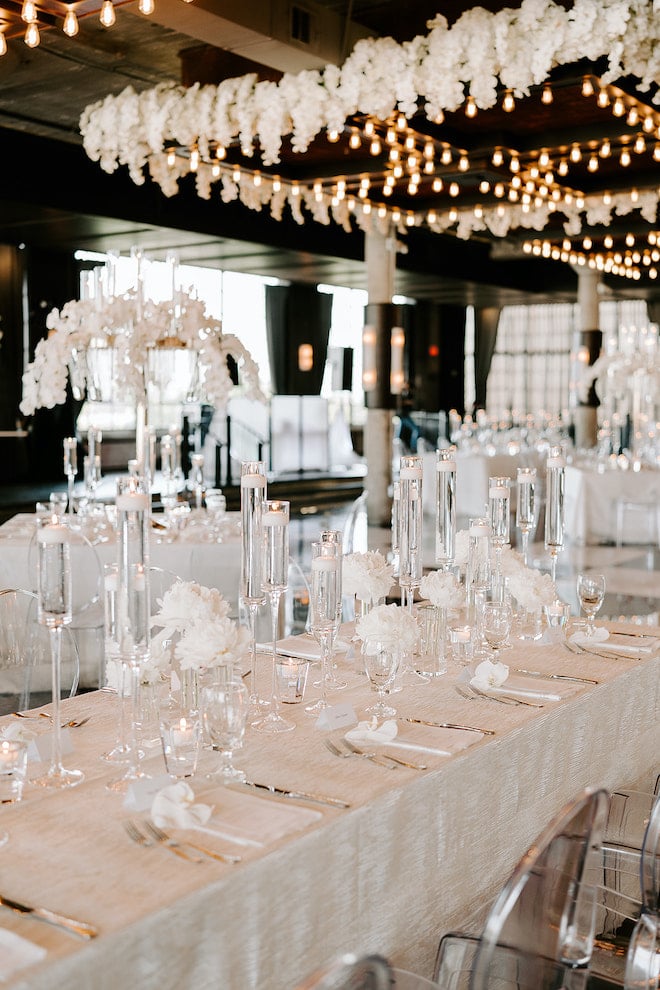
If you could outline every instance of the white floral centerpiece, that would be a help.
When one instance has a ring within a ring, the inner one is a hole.
[[[417,622],[413,615],[407,610],[395,604],[388,605],[383,604],[375,606],[369,613],[358,618],[356,625],[356,635],[365,645],[364,649],[369,650],[369,643],[381,643],[391,650],[395,650],[401,654],[411,653],[415,648],[419,634]]]
[[[207,318],[204,302],[183,290],[178,290],[176,305],[172,302],[152,302],[135,289],[124,294],[103,299],[71,300],[60,309],[53,309],[46,318],[48,336],[37,343],[33,360],[23,374],[23,393],[20,409],[26,415],[32,415],[38,407],[51,408],[65,401],[68,376],[76,398],[83,398],[91,380],[88,359],[91,351],[113,350],[113,397],[138,402],[145,401],[149,380],[149,358],[157,349],[178,348],[193,351],[196,355],[200,390],[211,405],[221,408],[225,406],[233,387],[227,363],[229,355],[236,360],[245,393],[251,398],[264,399],[259,383],[258,367],[245,347],[234,335],[223,334],[220,324]]]
[[[552,604],[557,598],[556,586],[549,574],[526,566],[522,557],[516,551],[506,547],[502,557],[502,573],[507,582],[511,596],[523,608],[530,612],[536,611],[540,612],[543,606]]]
[[[394,579],[393,574],[393,564],[388,562],[379,550],[369,551],[355,552],[344,556],[342,564],[342,590],[344,595],[353,596],[369,605],[377,603],[388,594],[391,589]]]
[[[151,648],[152,656],[169,655],[174,640],[174,655],[178,662],[181,671],[190,670],[201,671],[235,664],[248,651],[250,644],[249,630],[229,617],[229,604],[217,589],[206,587],[193,582],[177,581],[165,592],[158,611],[151,619],[152,628],[158,628],[159,632],[152,637]]]
[[[420,594],[438,608],[452,609],[461,607],[465,602],[465,590],[458,579],[450,572],[444,572],[435,570],[423,576],[420,585]]]

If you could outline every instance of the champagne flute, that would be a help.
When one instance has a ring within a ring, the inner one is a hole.
[[[334,690],[344,690],[347,686],[347,682],[339,679],[337,675],[335,659],[335,648],[342,621],[343,594],[342,587],[342,567],[343,533],[338,530],[323,530],[320,538],[322,542],[335,543],[338,547],[338,577],[336,590],[337,598],[337,610],[330,648],[330,659],[328,675],[328,687]]]
[[[603,604],[605,593],[605,575],[579,573],[576,582],[576,589],[581,608],[586,616],[586,625],[585,634],[587,638],[595,637],[595,617]]]
[[[289,522],[290,502],[281,500],[265,500],[262,515],[263,545],[263,566],[262,587],[269,600],[271,613],[272,653],[271,698],[269,712],[252,723],[252,727],[258,731],[272,733],[290,731],[295,728],[295,723],[283,718],[279,711],[279,691],[277,675],[277,642],[279,610],[281,597],[288,584],[289,542]]]
[[[499,652],[509,646],[509,637],[512,619],[511,610],[507,603],[490,601],[484,604],[482,612],[482,630],[483,636],[491,651],[493,662],[499,662]]]
[[[317,702],[306,707],[306,712],[313,715],[319,714],[328,707],[327,694],[330,651],[337,616],[337,592],[339,577],[339,548],[338,543],[319,541],[312,543],[311,577],[310,584],[310,629],[321,650],[321,677],[320,681],[321,697]]]
[[[564,542],[564,496],[565,474],[565,460],[562,455],[560,448],[551,448],[550,455],[547,460],[546,469],[546,507],[544,541],[546,552],[550,553],[551,563],[551,576],[554,583],[556,579],[556,565],[558,553],[563,550]]]
[[[60,517],[54,516],[50,520],[43,518],[37,519],[38,565],[38,619],[49,631],[52,667],[52,716],[51,763],[46,773],[35,780],[36,784],[46,787],[59,788],[74,786],[82,782],[84,775],[80,769],[65,769],[62,762],[60,704],[61,686],[61,642],[62,628],[72,621],[72,582],[70,552],[70,530]]]
[[[225,682],[207,686],[202,689],[202,708],[205,731],[213,749],[220,752],[222,761],[220,766],[206,775],[209,780],[220,779],[225,782],[242,781],[246,779],[245,773],[233,765],[233,753],[243,747],[249,704],[249,691],[240,678],[230,674]]]
[[[536,469],[524,467],[517,469],[517,490],[516,513],[516,524],[521,534],[521,548],[524,562],[528,567],[528,558],[529,536],[534,527],[536,520],[535,501]]]

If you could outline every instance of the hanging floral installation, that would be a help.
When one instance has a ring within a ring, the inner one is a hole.
[[[635,77],[638,92],[650,92],[660,75],[660,18],[647,0],[577,0],[570,10],[552,0],[524,0],[519,8],[489,12],[479,6],[467,11],[451,26],[441,13],[429,22],[429,33],[401,44],[388,37],[360,40],[343,65],[285,75],[277,82],[258,80],[255,74],[225,80],[216,86],[163,84],[137,94],[132,87],[87,107],[79,121],[86,153],[108,173],[125,164],[134,183],[143,184],[146,170],[168,197],[177,193],[180,179],[193,171],[198,195],[209,200],[216,182],[223,202],[239,201],[251,209],[269,208],[272,216],[280,220],[287,205],[297,223],[305,222],[305,210],[316,222],[387,231],[393,223],[400,232],[423,223],[438,233],[451,230],[462,239],[484,229],[501,238],[516,227],[542,231],[556,211],[564,214],[567,235],[580,233],[583,223],[608,223],[615,214],[623,216],[636,209],[650,223],[654,223],[660,197],[659,188],[607,195],[564,197],[560,203],[536,197],[531,204],[502,202],[473,209],[403,210],[369,198],[346,195],[339,182],[331,189],[319,182],[297,182],[274,174],[285,146],[302,155],[324,131],[332,141],[355,118],[384,122],[403,114],[407,121],[422,112],[432,122],[470,103],[476,110],[493,108],[505,90],[520,99],[542,85],[554,68],[584,60],[606,64],[598,83],[604,87],[625,76]],[[247,170],[225,161],[227,150],[233,146],[249,159],[260,158],[260,164]],[[660,102],[657,89],[651,102]]]
[[[104,361],[104,370],[114,398],[139,404],[146,401],[150,385],[158,384],[158,358],[176,353],[189,355],[191,395],[220,409],[225,406],[234,388],[228,365],[228,358],[233,358],[238,368],[242,391],[248,397],[264,401],[259,382],[259,368],[237,336],[223,333],[220,323],[208,320],[204,302],[183,288],[176,290],[175,298],[158,303],[146,297],[139,279],[137,286],[121,294],[99,292],[94,298],[68,301],[60,310],[54,309],[47,316],[48,335],[36,344],[34,359],[22,374],[23,394],[20,408],[24,415],[31,415],[40,407],[50,408],[65,402],[69,379],[75,398],[99,399],[98,362]]]

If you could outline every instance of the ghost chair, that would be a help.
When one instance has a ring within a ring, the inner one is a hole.
[[[319,968],[297,986],[296,990],[392,990],[392,968],[384,957],[376,954],[360,956],[353,954],[342,954],[326,966]]]
[[[38,597],[32,592],[13,589],[2,589],[0,593],[0,715],[23,711],[49,703],[52,699],[52,668],[49,630],[38,621]],[[80,673],[80,660],[76,640],[68,626],[63,626],[61,642],[60,685],[62,698],[74,696],[78,690]]]
[[[599,878],[601,837],[607,814],[609,795],[603,790],[586,790],[568,804],[550,822],[518,863],[510,877],[492,903],[481,932],[450,933],[440,941],[434,972],[435,981],[454,990],[471,990],[555,990],[560,987],[570,990],[586,987],[595,931],[596,884]]]

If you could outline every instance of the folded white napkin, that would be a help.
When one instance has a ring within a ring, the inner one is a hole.
[[[601,626],[595,627],[593,636],[587,636],[585,631],[581,629],[576,630],[569,638],[571,642],[581,646],[586,645],[600,644],[608,640],[610,635],[608,630]]]
[[[29,722],[23,719],[18,719],[7,724],[0,732],[0,737],[4,739],[31,742],[39,735]]]
[[[395,720],[386,720],[379,726],[375,716],[369,721],[359,722],[357,726],[346,733],[345,738],[351,742],[358,744],[368,742],[392,746],[403,749],[436,755],[447,756],[451,755],[451,751],[447,749],[442,749],[435,746],[423,745],[398,738],[398,726]]]
[[[276,645],[277,652],[285,656],[301,657],[305,659],[315,660],[320,658],[320,647],[314,637],[307,633],[287,637],[278,641]],[[350,649],[350,644],[338,639],[334,646],[335,652],[346,652]],[[270,649],[270,646],[264,648]]]
[[[470,681],[470,684],[480,690],[488,691],[489,689],[500,687],[507,679],[509,674],[509,670],[508,666],[500,662],[493,663],[491,660],[485,660],[478,664]]]
[[[190,786],[184,781],[180,781],[168,786],[159,791],[154,798],[151,809],[151,816],[156,826],[163,828],[172,827],[185,829],[196,828],[206,823],[209,819],[213,810],[212,806],[201,804],[193,804],[195,796]]]
[[[28,966],[33,965],[43,960],[47,954],[47,950],[9,930],[0,929],[0,980],[4,981],[9,979],[18,971]]]
[[[616,633],[605,642],[601,641],[593,644],[599,652],[605,652],[625,657],[640,657],[644,655],[649,655],[655,652],[660,645],[660,641],[656,638],[647,638],[643,639],[631,638],[622,643],[621,638],[615,639]],[[589,647],[593,641],[591,640],[572,640],[579,645]]]

